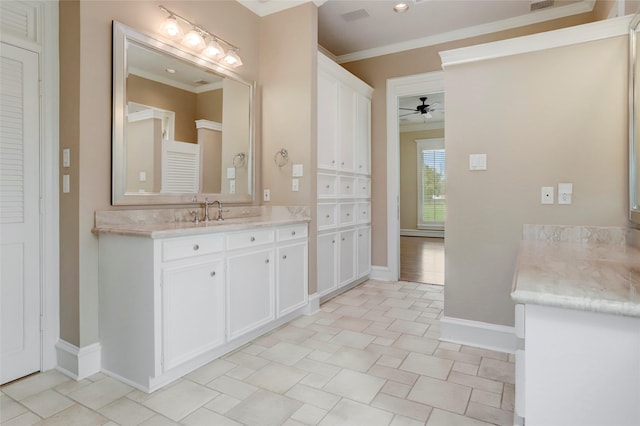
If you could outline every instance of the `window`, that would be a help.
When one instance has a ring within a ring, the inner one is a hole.
[[[445,171],[445,158],[444,139],[425,139],[421,140],[417,140],[418,173],[418,229],[426,229],[443,230],[446,212]]]

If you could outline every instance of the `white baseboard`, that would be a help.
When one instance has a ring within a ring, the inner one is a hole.
[[[419,237],[440,238],[444,238],[444,230],[437,230],[415,229],[400,229],[400,236],[415,236]]]
[[[60,339],[55,345],[57,354],[57,365],[56,369],[68,376],[76,380],[81,380],[101,371],[101,347],[100,343],[96,343],[80,348],[65,341]]]
[[[304,311],[304,315],[312,315],[319,311],[320,301],[320,297],[318,293],[317,292],[308,296],[308,303],[305,310]]]
[[[506,326],[444,316],[441,319],[440,325],[441,331],[441,340],[449,342],[509,353],[515,353],[516,347],[516,341],[515,328]]]
[[[397,281],[397,277],[392,277],[389,268],[386,266],[372,266],[371,272],[368,278],[383,281]]]

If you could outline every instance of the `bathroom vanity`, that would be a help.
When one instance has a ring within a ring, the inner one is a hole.
[[[305,312],[308,304],[308,213],[305,208],[297,211],[285,208],[246,207],[244,217],[197,223],[183,221],[188,215],[187,209],[97,212],[95,232],[99,234],[100,265],[100,326],[102,371],[146,392],[152,391]]]
[[[526,425],[640,425],[640,251],[639,247],[640,231],[622,228],[573,227],[525,225],[511,297],[516,304],[516,332],[520,345],[516,353],[516,415],[526,420]]]

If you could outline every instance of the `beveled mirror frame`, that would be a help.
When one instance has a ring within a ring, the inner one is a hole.
[[[255,93],[255,82],[247,81],[232,71],[216,63],[210,62],[183,50],[178,46],[138,31],[113,20],[113,82],[112,105],[112,205],[130,205],[187,204],[191,203],[194,196],[200,201],[207,197],[211,200],[217,200],[233,203],[252,203],[255,198]],[[250,95],[248,156],[246,165],[248,175],[247,194],[187,193],[127,193],[125,189],[126,182],[125,173],[126,136],[125,121],[127,64],[126,49],[129,40],[162,52],[248,86]]]
[[[630,24],[629,31],[629,217],[630,221],[640,225],[640,190],[638,182],[640,175],[640,162],[637,157],[640,155],[640,136],[636,133],[640,131],[640,79],[639,59],[637,54],[640,20],[640,12],[636,12]]]

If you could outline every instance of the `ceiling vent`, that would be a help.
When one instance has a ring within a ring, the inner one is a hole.
[[[550,7],[554,5],[555,1],[556,0],[541,0],[539,1],[531,1],[530,6],[530,11],[534,11]]]
[[[370,16],[368,12],[364,9],[359,9],[354,11],[345,13],[340,16],[347,22],[351,22],[362,19],[367,18]]]
[[[209,82],[203,79],[199,79],[199,80],[194,81],[194,84],[199,85],[204,85],[209,84]]]

